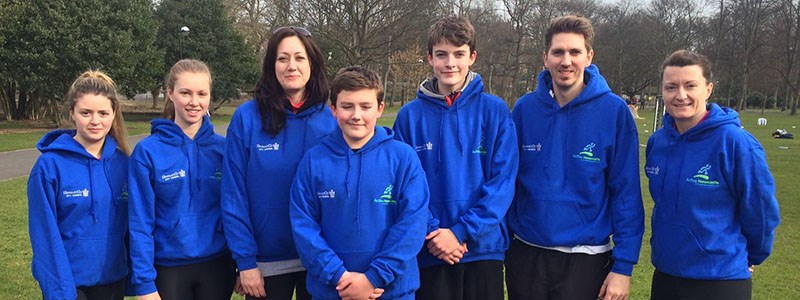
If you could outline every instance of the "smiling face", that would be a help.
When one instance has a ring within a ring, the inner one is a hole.
[[[339,92],[336,103],[332,110],[337,122],[343,133],[345,141],[351,149],[360,149],[371,139],[374,134],[376,120],[381,116],[384,109],[383,103],[378,103],[378,95],[376,90],[372,89],[360,89],[355,91],[350,91],[344,90]]]
[[[581,91],[584,85],[584,69],[590,65],[593,57],[593,50],[587,49],[585,38],[582,34],[574,33],[558,33],[553,35],[551,42],[551,46],[543,56],[545,66],[549,71],[552,77],[553,88],[565,93],[572,91]]]
[[[206,113],[210,102],[211,89],[210,82],[211,82],[210,75],[205,73],[184,72],[177,75],[173,89],[168,90],[168,98],[174,103],[175,115],[175,123],[186,132],[188,128],[194,127],[199,128]]]
[[[278,45],[275,66],[275,74],[278,81],[285,92],[292,102],[297,102],[302,101],[303,94],[307,83],[311,75],[311,68],[307,52],[301,40],[296,36],[290,36],[283,39]]]
[[[675,121],[679,132],[682,133],[691,128],[700,122],[707,112],[706,103],[713,90],[713,83],[708,82],[704,76],[702,68],[697,65],[682,66],[684,67],[672,66],[668,66],[664,69],[662,81],[662,92],[665,103],[666,110]]]
[[[475,61],[477,52],[470,52],[470,47],[466,44],[460,46],[456,46],[446,40],[443,40],[432,47],[432,53],[428,53],[427,57],[428,63],[432,66],[434,74],[438,81],[438,89],[440,94],[447,95],[464,87],[466,78],[470,67]]]
[[[75,122],[77,133],[74,138],[79,143],[86,148],[91,148],[93,145],[102,144],[112,125],[114,118],[114,113],[111,100],[105,96],[93,94],[84,94],[76,99],[74,106],[70,112],[71,119]]]

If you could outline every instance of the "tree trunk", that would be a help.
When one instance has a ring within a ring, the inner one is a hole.
[[[2,93],[4,96],[3,102],[4,120],[8,121],[12,120],[12,113],[16,105],[16,93],[15,84],[11,82],[6,82],[2,89]]]
[[[29,100],[28,102],[29,97],[29,93],[26,87],[21,86],[19,90],[19,98],[16,107],[12,113],[12,119],[17,120],[25,120],[27,117],[28,108]]]
[[[152,107],[154,109],[158,108],[158,100],[160,96],[160,87],[157,87],[150,91],[153,98]]]

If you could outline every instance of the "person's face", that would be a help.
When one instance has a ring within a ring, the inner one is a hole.
[[[545,52],[543,56],[545,67],[549,70],[552,77],[554,88],[564,91],[568,91],[578,88],[582,88],[584,81],[584,69],[590,65],[593,57],[593,51],[587,49],[583,35],[575,33],[557,33],[552,36],[550,48]]]
[[[175,110],[175,122],[183,129],[187,128],[193,125],[200,124],[207,112],[208,106],[210,102],[211,87],[209,74],[204,73],[186,72],[178,74],[173,89],[168,91],[168,97],[173,102]]]
[[[377,91],[373,89],[362,89],[355,91],[343,91],[339,92],[336,104],[332,111],[343,133],[345,141],[353,149],[360,148],[368,142],[374,134],[374,129],[376,121],[381,116],[384,109],[383,103],[379,104],[377,100]]]
[[[70,112],[71,119],[75,122],[77,133],[73,138],[86,148],[87,147],[96,143],[102,143],[110,130],[115,116],[113,110],[111,101],[108,97],[89,93],[83,95],[77,99],[74,106]]]
[[[307,52],[301,40],[296,36],[290,36],[285,38],[278,44],[277,53],[275,64],[275,74],[277,79],[284,91],[288,95],[302,95],[310,78],[311,72],[311,68]],[[291,99],[299,101],[301,99]]]
[[[669,66],[664,69],[662,81],[662,92],[667,112],[675,119],[676,123],[681,123],[689,125],[687,129],[697,124],[703,118],[707,111],[706,107],[706,103],[713,90],[713,83],[708,82],[703,73],[702,68],[698,65],[690,65],[681,67],[673,66]]]
[[[444,40],[436,44],[432,48],[432,53],[428,53],[427,58],[429,64],[432,68],[435,76],[438,80],[438,88],[440,93],[446,95],[463,88],[470,67],[475,61],[477,53],[473,51],[471,54],[468,44],[456,46],[448,41]]]

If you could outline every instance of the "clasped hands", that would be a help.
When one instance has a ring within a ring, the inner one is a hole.
[[[427,248],[429,253],[451,265],[458,263],[468,251],[466,243],[460,243],[451,230],[447,228],[440,228],[429,233],[425,238],[427,241]]]

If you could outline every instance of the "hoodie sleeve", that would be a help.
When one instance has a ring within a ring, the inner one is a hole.
[[[322,229],[320,225],[321,214],[319,200],[313,192],[313,178],[311,174],[310,154],[308,152],[298,165],[298,170],[290,192],[290,216],[294,240],[300,257],[310,276],[318,281],[330,286],[335,286],[346,270],[343,262],[330,247],[322,235]]]
[[[154,265],[154,243],[155,213],[155,193],[151,179],[152,170],[150,166],[140,161],[142,152],[135,151],[130,160],[128,181],[129,191],[129,229],[131,246],[130,251],[134,288],[137,295],[145,295],[156,291],[155,279],[157,274]]]
[[[247,164],[249,157],[247,150],[241,137],[243,130],[241,114],[237,113],[233,118],[227,131],[225,151],[222,168],[221,202],[225,235],[233,257],[240,271],[256,268],[256,256],[258,250],[252,223],[251,224],[249,201],[247,194],[246,177]],[[249,130],[259,130],[257,127]]]
[[[56,195],[56,188],[51,180],[46,177],[45,173],[37,163],[29,178],[27,188],[29,211],[29,232],[33,252],[32,271],[40,286],[44,299],[73,299],[77,298],[75,282],[57,222]]]
[[[500,123],[493,145],[486,178],[481,190],[481,197],[474,206],[461,216],[456,224],[450,228],[460,243],[475,239],[489,231],[496,230],[496,226],[503,221],[514,197],[515,187],[519,164],[519,152],[515,127],[508,110],[504,109],[503,114],[497,117]]]
[[[766,156],[761,146],[752,137],[748,137],[749,141],[737,144],[737,155],[731,156],[736,160],[734,174],[735,186],[738,203],[739,220],[742,227],[742,232],[747,239],[748,265],[759,265],[771,254],[776,228],[780,222],[779,206],[775,194],[775,183],[766,161]]]
[[[399,193],[401,209],[396,223],[392,225],[382,243],[379,251],[374,257],[365,275],[375,287],[384,288],[391,284],[396,278],[403,275],[402,271],[406,269],[406,263],[415,259],[423,245],[426,233],[426,222],[429,216],[428,206],[430,194],[426,178],[416,154],[412,152],[408,154],[409,159],[406,159],[404,189]]]
[[[396,118],[393,126],[394,138],[397,140],[409,145],[413,148],[414,146],[408,137],[410,136],[409,129],[410,131],[408,113],[405,108],[401,108]],[[426,233],[429,233],[439,229],[439,225],[440,221],[436,218],[433,215],[427,208],[428,212],[426,212],[427,218],[427,226]]]
[[[626,108],[620,115],[617,128],[622,129],[617,133],[615,151],[608,166],[607,177],[607,191],[612,215],[614,248],[612,256],[614,260],[611,272],[631,276],[633,267],[638,261],[644,230],[644,210],[642,201],[639,165],[639,146],[637,129],[631,115]]]

